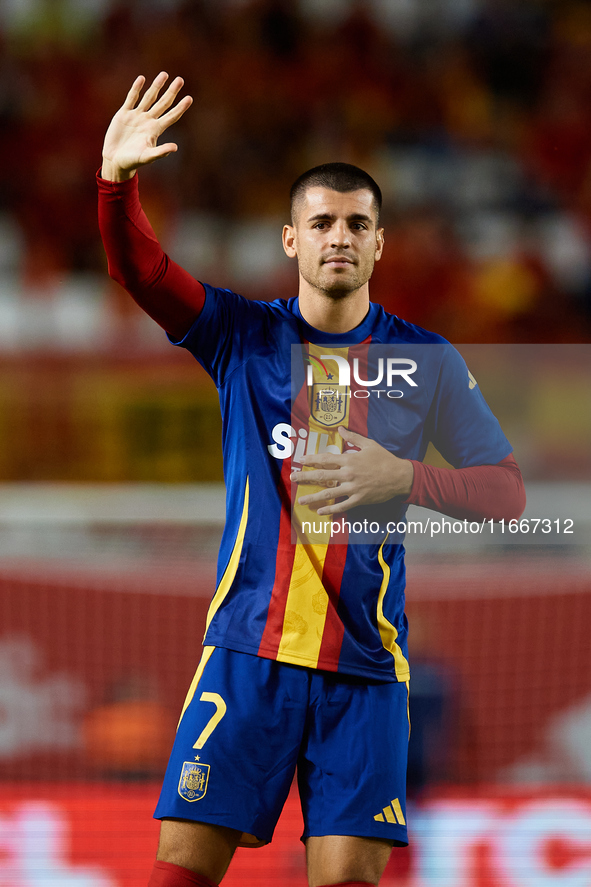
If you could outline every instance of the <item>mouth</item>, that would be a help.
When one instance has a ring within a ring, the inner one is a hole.
[[[351,264],[353,264],[353,260],[347,257],[343,256],[333,256],[323,260],[325,264],[335,268],[344,268]]]

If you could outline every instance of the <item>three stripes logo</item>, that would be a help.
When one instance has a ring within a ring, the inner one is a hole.
[[[374,820],[380,822],[387,822],[402,825],[406,825],[405,819],[401,807],[399,799],[395,798],[388,806],[383,808],[383,811],[374,816]]]

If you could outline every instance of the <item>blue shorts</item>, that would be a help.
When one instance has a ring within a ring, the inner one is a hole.
[[[242,846],[258,846],[270,842],[297,768],[304,823],[303,842],[310,836],[341,835],[383,838],[397,845],[407,845],[405,793],[408,737],[408,689],[405,683],[370,681],[352,676],[322,672],[222,648],[206,647],[186,700],[154,818],[177,818],[221,825],[243,831]]]

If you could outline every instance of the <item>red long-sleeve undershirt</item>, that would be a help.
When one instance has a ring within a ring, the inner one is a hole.
[[[99,225],[107,256],[110,276],[124,287],[142,309],[176,340],[182,339],[199,315],[205,300],[205,287],[164,253],[140,204],[137,173],[132,179],[121,183],[108,182],[97,175],[99,194]],[[509,520],[520,516],[525,506],[525,493],[520,470],[513,456],[509,455],[496,465],[485,465],[459,469],[437,468],[412,459],[414,478],[411,492],[406,502],[435,510],[455,518],[472,520],[495,519]]]
[[[204,305],[205,291],[200,283],[165,254],[140,204],[138,188],[138,174],[131,179],[120,183],[107,181],[97,176],[99,191],[99,225],[108,261],[109,275],[124,287],[142,309],[176,340],[182,339],[194,323]]]

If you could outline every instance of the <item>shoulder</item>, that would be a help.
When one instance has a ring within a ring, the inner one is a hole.
[[[288,303],[285,299],[277,299],[273,301],[269,301],[252,298],[244,296],[228,288],[218,287],[208,283],[203,283],[206,295],[206,300],[209,300],[212,309],[216,303],[221,305],[234,307],[261,313],[283,313],[290,312],[289,304],[295,300],[290,299]]]
[[[213,318],[217,316],[226,321],[230,318],[236,320],[243,317],[248,322],[261,322],[277,320],[285,320],[294,317],[290,305],[294,300],[277,299],[271,302],[246,297],[226,288],[218,287],[205,283],[205,303],[201,318]]]
[[[436,344],[452,346],[443,336],[412,323],[386,311],[379,303],[370,303],[374,314],[374,333],[371,341],[396,342],[414,344]]]
[[[437,383],[444,380],[452,384],[466,380],[473,381],[462,355],[445,337],[387,312],[380,305],[374,304],[375,318],[371,341],[385,345],[410,346],[410,348],[398,347],[398,353],[418,361],[425,378]]]

